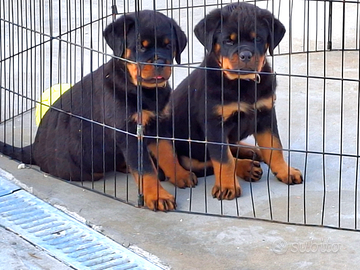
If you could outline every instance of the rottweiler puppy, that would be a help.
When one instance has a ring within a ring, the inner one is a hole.
[[[174,118],[175,137],[182,139],[176,141],[175,147],[181,163],[184,167],[193,171],[199,176],[204,170],[215,173],[215,184],[212,190],[212,196],[221,199],[232,199],[241,195],[241,188],[236,176],[253,182],[261,179],[262,171],[258,160],[262,160],[268,165],[279,180],[287,184],[299,184],[303,181],[301,172],[289,166],[283,156],[282,147],[278,132],[275,109],[274,110],[276,80],[275,75],[266,60],[267,50],[272,55],[275,48],[282,39],[285,33],[285,27],[268,11],[247,3],[241,2],[228,5],[220,9],[215,9],[196,25],[194,31],[197,38],[206,49],[207,53],[200,67],[195,69],[175,90],[172,95]],[[254,150],[245,145],[240,141],[253,134],[261,151]],[[233,158],[240,152],[241,159]]]
[[[103,33],[107,43],[116,55],[108,62],[83,78],[60,97],[46,113],[41,121],[33,144],[24,148],[15,148],[6,144],[0,144],[1,152],[23,162],[38,165],[42,171],[67,180],[78,181],[99,180],[107,172],[115,169],[123,170],[126,164],[134,176],[148,208],[155,210],[173,210],[176,206],[174,196],[163,189],[158,179],[153,160],[155,158],[163,172],[173,184],[181,188],[194,186],[197,182],[196,176],[182,168],[175,157],[170,141],[150,139],[146,136],[169,136],[168,121],[169,114],[167,105],[172,91],[168,83],[171,72],[171,65],[174,58],[180,64],[180,55],[187,43],[186,36],[175,21],[156,11],[141,11],[139,12],[126,14],[107,26]],[[143,173],[140,178],[141,169]]]

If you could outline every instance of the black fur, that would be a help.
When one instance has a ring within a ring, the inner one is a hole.
[[[266,61],[266,52],[273,54],[274,48],[279,44],[285,33],[285,27],[268,11],[243,2],[229,5],[211,12],[197,24],[194,30],[196,36],[205,48],[207,53],[200,67],[195,69],[174,91],[172,95],[172,100],[174,116],[174,133],[176,138],[185,139],[175,141],[176,151],[185,168],[191,168],[199,176],[204,175],[204,168],[208,168],[206,173],[213,173],[214,163],[218,169],[214,171],[216,180],[213,190],[213,196],[219,199],[232,199],[240,195],[241,189],[234,174],[254,182],[260,179],[262,172],[259,162],[251,161],[251,156],[247,158],[245,165],[241,170],[236,166],[230,153],[229,144],[236,144],[250,135],[254,135],[262,141],[261,147],[268,148],[275,147],[268,141],[274,141],[276,146],[281,148],[274,105],[275,98],[276,78],[270,66]],[[289,168],[283,157],[281,149],[272,155],[261,149],[262,158],[271,168],[274,174],[282,181],[289,184],[302,182],[302,175],[297,169]],[[193,140],[189,144],[188,139]]]
[[[276,80],[268,63],[265,64],[261,71],[261,84],[251,80],[229,80],[223,74],[219,67],[219,56],[213,49],[215,44],[220,44],[221,48],[219,54],[226,57],[236,54],[245,46],[258,55],[264,55],[267,49],[264,45],[271,40],[275,40],[270,51],[279,43],[285,32],[284,26],[267,11],[246,3],[239,3],[229,5],[221,9],[217,9],[211,12],[197,24],[194,31],[199,40],[206,48],[208,52],[200,67],[205,67],[209,69],[197,68],[176,88],[172,95],[175,115],[175,137],[187,139],[189,135],[192,140],[206,141],[220,143],[235,143],[255,133],[271,128],[278,138],[275,110],[254,111],[250,113],[237,113],[223,123],[218,115],[213,113],[215,106],[239,101],[253,104],[259,99],[273,96],[275,92]],[[220,144],[213,144],[191,143],[191,158],[201,161],[205,161],[213,158],[219,161],[226,160]],[[184,141],[176,141],[176,150],[179,156],[190,156],[189,143]],[[240,33],[239,44],[230,45],[226,44],[229,35],[234,32]],[[250,32],[256,32],[261,39],[260,43],[248,37]],[[275,22],[274,31],[268,24],[271,20]],[[190,117],[186,117],[190,107]],[[197,174],[202,175],[202,171]]]
[[[23,148],[18,148],[0,142],[0,151],[6,155],[25,163],[37,165],[45,172],[64,179],[78,181],[95,180],[102,177],[105,172],[124,167],[125,162],[130,166],[133,172],[138,172],[138,139],[132,135],[127,136],[124,131],[136,134],[136,128],[137,124],[133,117],[138,111],[138,91],[140,91],[143,109],[154,113],[155,117],[147,122],[144,128],[145,135],[164,135],[168,134],[167,125],[162,122],[166,115],[164,109],[169,100],[171,89],[168,85],[152,88],[148,88],[141,85],[141,78],[138,86],[133,83],[129,71],[126,67],[126,62],[119,58],[124,56],[125,48],[132,52],[128,59],[132,61],[157,63],[159,59],[164,60],[160,63],[172,63],[173,56],[180,63],[180,54],[185,48],[187,41],[185,35],[175,21],[162,14],[152,11],[142,11],[138,14],[132,13],[123,16],[107,27],[104,32],[104,36],[108,44],[113,50],[116,57],[83,78],[57,100],[44,116],[40,124],[33,144]],[[151,141],[144,138],[143,157],[142,161],[144,173],[152,173],[154,169],[146,145]],[[137,38],[150,40],[151,44],[148,48],[139,48]],[[165,37],[170,41],[167,45],[162,43]]]

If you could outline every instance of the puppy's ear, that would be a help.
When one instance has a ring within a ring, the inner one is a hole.
[[[216,9],[210,13],[195,26],[194,31],[195,35],[200,42],[206,49],[209,52],[211,52],[214,44],[215,42],[215,34],[219,27],[221,23],[222,15],[222,13],[220,9]]]
[[[123,55],[126,44],[126,36],[129,31],[135,24],[135,19],[132,13],[128,15],[124,15],[106,27],[103,33],[104,36],[106,41],[109,46],[113,51],[115,56],[119,56],[120,57]]]
[[[272,57],[273,53],[273,52],[276,47],[280,42],[284,36],[286,31],[286,30],[283,24],[277,19],[272,16],[265,19],[265,20],[269,28],[268,45],[269,43],[269,52]]]
[[[174,30],[176,37],[175,59],[178,64],[181,64],[181,58],[180,56],[187,44],[187,39],[185,34],[181,29],[179,25],[172,19],[171,20],[171,24]]]

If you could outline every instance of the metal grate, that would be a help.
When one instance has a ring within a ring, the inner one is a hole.
[[[2,175],[1,177],[2,172],[0,169],[0,197],[10,194],[15,191],[20,190],[20,188],[11,182],[4,180],[2,180]]]
[[[134,253],[67,215],[62,212],[25,191],[20,189],[9,181],[5,180],[0,177],[0,225],[1,225],[13,231],[30,242],[49,252],[50,254],[63,262],[77,269],[162,269]]]

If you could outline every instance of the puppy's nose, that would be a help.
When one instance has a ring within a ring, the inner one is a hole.
[[[156,64],[160,64],[161,65],[166,63],[165,59],[157,59],[153,62]]]
[[[165,67],[162,65],[166,64],[166,61],[163,59],[157,59],[154,61],[155,67],[157,70],[160,70]]]
[[[245,51],[241,51],[239,54],[240,60],[246,63],[250,61],[252,56],[252,53],[249,51],[248,50],[243,50]]]

